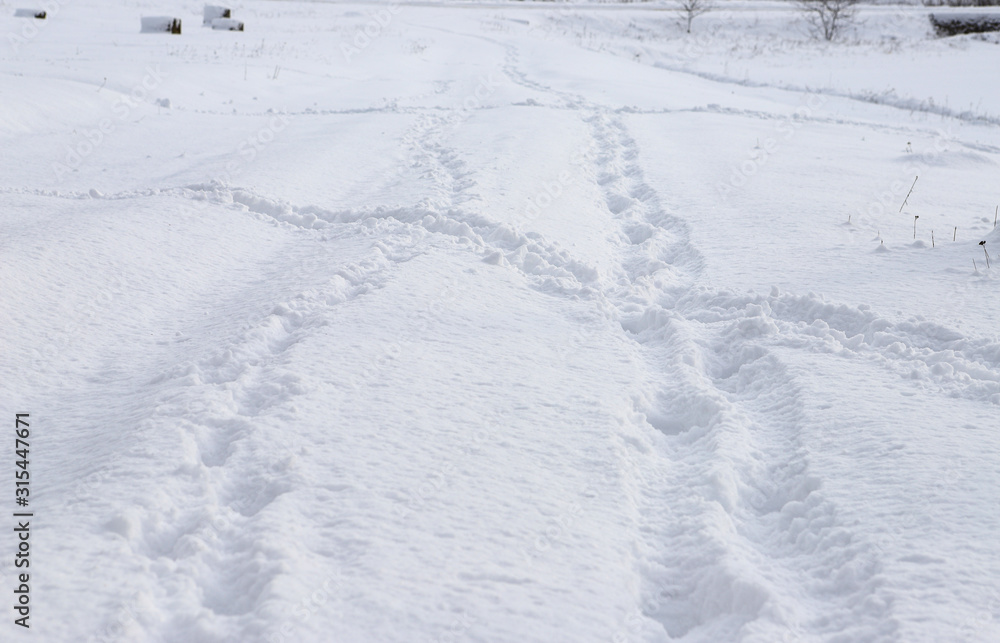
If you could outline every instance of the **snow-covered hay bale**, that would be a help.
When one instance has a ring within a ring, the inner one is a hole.
[[[229,8],[216,5],[205,5],[203,15],[203,25],[212,25],[214,20],[224,18],[231,18],[231,9]]]
[[[23,17],[39,19],[45,19],[47,14],[45,10],[20,8],[15,10],[14,17]]]
[[[230,18],[217,18],[212,21],[211,24],[212,29],[218,30],[239,31],[244,31],[244,22]]]
[[[930,15],[930,20],[938,36],[943,37],[964,34],[1000,31],[1000,14],[996,13],[985,14],[981,13],[941,13]]]
[[[181,34],[181,20],[177,18],[161,16],[155,16],[151,17],[141,17],[141,32],[146,33],[164,32],[174,34]]]

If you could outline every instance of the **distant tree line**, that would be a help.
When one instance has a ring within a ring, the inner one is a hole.
[[[969,7],[974,6],[978,7],[995,6],[1000,6],[1000,0],[922,0],[924,6],[942,6],[965,7]]]

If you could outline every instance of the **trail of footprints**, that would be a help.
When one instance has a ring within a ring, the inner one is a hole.
[[[382,286],[396,262],[412,257],[412,252],[378,243],[359,261],[337,267],[324,287],[306,290],[273,307],[268,314],[209,355],[179,365],[148,383],[161,391],[155,409],[145,425],[160,434],[176,431],[182,447],[179,467],[144,509],[132,510],[108,523],[110,528],[126,538],[134,552],[148,558],[161,580],[151,591],[171,619],[156,628],[169,640],[205,639],[191,618],[206,608],[219,618],[250,618],[260,609],[273,581],[283,573],[283,561],[273,555],[274,518],[265,512],[281,495],[303,485],[290,462],[295,456],[275,435],[265,435],[268,418],[279,420],[295,397],[315,391],[315,384],[294,369],[297,347],[326,326],[331,309]],[[262,454],[269,465],[261,467]]]
[[[597,143],[596,182],[604,192],[607,209],[621,225],[621,277],[606,292],[622,328],[648,347],[653,369],[659,368],[670,385],[636,403],[635,421],[648,423],[669,438],[669,460],[660,476],[636,472],[643,480],[646,527],[657,568],[647,571],[643,614],[658,621],[671,637],[680,637],[701,626],[704,640],[751,639],[797,641],[810,633],[853,632],[860,638],[888,637],[886,613],[864,608],[889,603],[880,597],[878,554],[837,524],[835,507],[817,492],[821,482],[809,475],[806,455],[798,439],[802,407],[793,381],[780,362],[744,330],[745,318],[757,317],[762,308],[745,306],[739,319],[698,321],[701,306],[692,296],[703,264],[684,223],[661,206],[654,191],[643,180],[636,145],[619,117],[593,106],[587,119]],[[789,587],[798,587],[822,608],[805,617],[776,613],[768,600]],[[853,583],[809,581],[851,567]],[[541,92],[549,90],[508,69],[514,81]],[[508,67],[516,68],[516,59],[508,49]],[[764,613],[771,615],[765,624],[754,623]]]
[[[847,565],[871,552],[837,525],[835,508],[818,494],[819,482],[809,475],[806,456],[797,440],[802,411],[795,385],[778,360],[744,335],[738,319],[727,323],[705,323],[689,318],[700,310],[688,298],[701,272],[701,258],[691,245],[686,225],[666,211],[641,176],[635,144],[619,119],[599,110],[590,121],[603,153],[598,160],[598,180],[604,190],[609,211],[619,220],[623,232],[622,263],[628,270],[629,282],[616,295],[622,328],[647,348],[652,366],[661,372],[668,386],[651,392],[637,407],[636,420],[647,422],[667,437],[665,472],[654,484],[647,475],[643,514],[649,518],[657,566],[647,572],[647,614],[675,638],[700,628],[704,639],[749,637],[757,630],[768,640],[802,631],[837,631],[837,627],[876,628],[882,616],[865,621],[851,607],[876,590],[877,564],[866,564],[860,574],[866,581],[829,590],[801,580],[831,571],[826,565]],[[824,608],[802,624],[775,610],[777,596],[794,585]],[[795,521],[786,520],[786,512],[799,512]],[[830,551],[817,559],[817,546]]]
[[[516,67],[516,50],[508,47],[507,70],[512,79],[536,91],[548,91],[581,112],[594,137],[593,177],[620,232],[620,268],[607,276],[540,235],[491,220],[461,155],[442,143],[449,119],[440,119],[409,140],[412,155],[436,190],[414,207],[338,210],[295,206],[242,190],[207,184],[169,190],[181,198],[211,199],[281,223],[318,231],[382,221],[382,244],[369,260],[342,269],[325,287],[275,306],[271,314],[222,351],[179,368],[156,383],[170,391],[157,411],[159,418],[180,425],[189,438],[190,456],[182,469],[193,505],[148,518],[134,539],[149,558],[171,560],[169,574],[183,567],[215,613],[235,615],[251,613],[279,569],[261,569],[251,520],[296,482],[288,472],[257,475],[248,480],[211,472],[226,469],[255,431],[254,419],[309,391],[310,384],[288,368],[295,345],[322,326],[326,310],[378,287],[396,261],[405,261],[430,234],[477,253],[487,262],[519,270],[536,289],[591,300],[644,348],[651,366],[668,385],[651,389],[633,401],[633,422],[655,428],[667,441],[656,471],[633,471],[643,490],[645,544],[653,567],[645,569],[644,612],[674,638],[695,631],[750,640],[804,641],[823,633],[852,632],[860,640],[893,640],[890,600],[880,583],[878,553],[838,523],[836,507],[824,499],[798,437],[803,412],[795,382],[768,347],[780,345],[821,352],[861,354],[905,375],[916,369],[951,394],[1000,403],[1000,344],[970,339],[928,323],[891,324],[870,311],[829,303],[816,296],[738,294],[697,285],[703,262],[683,221],[669,212],[643,178],[636,147],[619,115],[528,80]],[[772,599],[791,586],[818,608],[804,616],[781,613]],[[236,595],[253,577],[253,589],[239,605],[211,598]]]

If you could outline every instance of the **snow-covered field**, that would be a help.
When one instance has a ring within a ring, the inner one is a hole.
[[[205,29],[198,2],[50,0],[46,21],[13,17],[15,4],[0,9],[0,404],[4,417],[0,590],[7,599],[0,640],[202,642],[917,642],[1000,641],[1000,233],[993,223],[1000,198],[1000,46],[995,36],[934,39],[923,6],[868,6],[836,43],[814,41],[787,2],[723,2],[685,34],[667,5],[365,4],[249,0],[232,6],[245,32]],[[30,506],[15,505],[15,413],[30,413]],[[138,33],[141,15],[181,17],[182,35]],[[15,568],[19,517],[30,510],[30,569]],[[30,632],[16,625],[19,575],[29,571]]]

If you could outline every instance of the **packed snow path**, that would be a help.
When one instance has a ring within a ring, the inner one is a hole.
[[[851,91],[805,92],[797,82],[739,82],[671,61],[669,49],[633,51],[633,18],[667,20],[653,12],[394,6],[374,38],[355,40],[380,6],[253,2],[244,11],[245,35],[188,29],[182,38],[139,35],[133,19],[89,2],[65,6],[51,24],[0,59],[4,172],[0,185],[2,408],[34,417],[33,635],[44,641],[345,641],[622,642],[991,641],[1000,637],[998,470],[1000,378],[996,277],[971,261],[1000,243],[986,214],[1000,151],[996,94],[978,117],[853,99]],[[896,213],[895,183],[907,183],[920,170],[919,210]],[[3,587],[15,572],[4,556]]]

